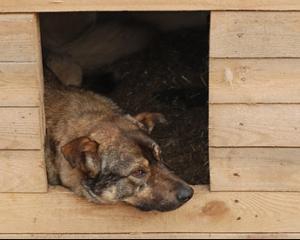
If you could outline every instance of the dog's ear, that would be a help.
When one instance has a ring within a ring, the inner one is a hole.
[[[100,173],[101,167],[101,160],[99,156],[98,155],[98,148],[99,144],[97,142],[93,141],[87,137],[80,137],[68,143],[61,148],[62,153],[65,158],[70,164],[73,168],[78,167],[80,167],[82,171],[89,174],[89,177],[95,177]]]
[[[149,133],[151,133],[154,128],[156,124],[167,124],[167,121],[163,114],[159,113],[154,113],[145,112],[138,114],[135,116],[133,118],[144,125]]]
[[[144,147],[152,151],[153,155],[157,161],[162,161],[161,152],[161,150],[158,144],[147,135],[141,131],[131,131],[126,133],[127,137],[128,137],[133,140],[142,147]]]

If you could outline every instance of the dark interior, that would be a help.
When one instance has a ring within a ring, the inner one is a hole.
[[[112,99],[128,113],[135,114],[142,112],[158,112],[163,113],[168,121],[168,125],[157,126],[153,133],[153,138],[161,145],[164,160],[171,169],[190,184],[209,184],[208,141],[208,65],[209,13],[200,19],[205,19],[205,23],[192,23],[182,24],[186,18],[187,13],[175,12],[164,14],[173,15],[170,19],[178,18],[179,24],[172,22],[171,26],[158,23],[154,12],[140,13],[97,13],[97,21],[116,21],[133,23],[151,31],[151,40],[142,48],[134,53],[122,56],[107,64],[103,64],[95,70],[83,73],[83,88],[102,94]],[[45,36],[43,36],[43,55],[47,57],[48,51],[45,41]],[[197,16],[197,11],[189,13]],[[43,21],[41,27],[43,28]]]

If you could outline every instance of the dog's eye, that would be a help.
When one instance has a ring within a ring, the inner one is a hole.
[[[143,178],[147,174],[145,170],[141,169],[134,171],[131,175],[136,178]]]

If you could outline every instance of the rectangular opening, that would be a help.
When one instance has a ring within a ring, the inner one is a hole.
[[[177,211],[166,214],[149,213],[148,215],[142,212],[135,211],[135,209],[124,207],[122,208],[90,204],[83,200],[73,197],[73,194],[59,188],[50,188],[48,194],[35,194],[32,186],[37,187],[37,192],[41,192],[44,186],[37,186],[36,181],[42,181],[43,176],[39,175],[30,175],[29,179],[27,173],[25,177],[16,176],[13,172],[12,176],[8,171],[4,176],[5,179],[17,179],[15,186],[22,188],[16,190],[20,192],[24,190],[24,181],[27,181],[29,189],[25,189],[26,194],[20,194],[10,193],[0,194],[1,199],[4,204],[0,206],[2,214],[2,223],[0,229],[1,233],[41,233],[86,233],[90,234],[95,233],[107,233],[110,237],[112,233],[124,234],[133,233],[153,234],[154,237],[163,233],[169,236],[172,231],[172,236],[178,236],[181,232],[181,236],[189,236],[193,237],[197,235],[203,237],[202,233],[218,233],[215,235],[206,235],[209,237],[220,236],[222,232],[227,234],[232,233],[243,232],[242,237],[257,236],[255,235],[249,235],[244,233],[257,233],[258,230],[265,233],[263,236],[272,236],[271,232],[279,232],[286,233],[285,236],[291,236],[290,232],[297,233],[299,228],[297,211],[286,211],[286,209],[296,209],[299,204],[299,192],[286,192],[286,188],[291,187],[291,183],[296,183],[293,190],[298,191],[299,186],[294,179],[294,176],[298,177],[297,170],[294,166],[298,165],[297,157],[299,154],[297,142],[294,137],[293,133],[289,139],[293,145],[285,145],[278,149],[272,145],[275,141],[271,140],[269,146],[249,146],[246,148],[235,147],[233,150],[227,149],[222,145],[212,149],[217,150],[213,152],[217,158],[224,162],[229,159],[233,161],[238,161],[241,165],[228,165],[230,176],[234,177],[237,184],[244,183],[247,176],[251,179],[256,177],[258,184],[270,183],[263,180],[269,178],[273,181],[272,177],[276,176],[276,180],[272,186],[264,185],[259,191],[265,191],[266,186],[273,192],[256,192],[258,188],[255,186],[254,192],[243,192],[239,189],[233,192],[208,192],[206,187],[195,187],[197,193],[193,201]],[[156,51],[149,49],[155,49],[155,46],[160,46],[161,42],[167,41],[166,43],[172,42],[171,46],[175,45],[179,44],[172,37],[175,32],[178,39],[180,39],[182,29],[175,31],[157,31],[155,26],[151,25],[150,29],[155,33],[156,38],[151,38],[150,44],[134,53],[123,58],[119,58],[111,64],[106,64],[98,70],[88,74],[84,71],[83,78],[83,85],[80,87],[98,91],[116,101],[127,112],[134,114],[136,109],[131,106],[136,106],[136,101],[127,102],[127,98],[123,101],[123,96],[141,82],[136,81],[127,89],[125,88],[123,95],[117,92],[122,90],[124,83],[120,81],[122,79],[130,81],[134,75],[133,71],[137,71],[143,82],[148,79],[151,86],[152,78],[147,78],[142,74],[148,75],[156,70],[162,68],[162,64],[169,66],[169,61],[159,62],[160,56],[164,59],[177,59],[176,51],[172,52],[166,56],[172,55],[172,58],[163,58],[164,54],[163,50],[168,49],[170,46],[166,47],[160,47],[161,52],[158,56]],[[249,122],[239,121],[239,118],[234,117],[241,112],[247,112],[250,117],[246,119],[254,122],[256,114],[250,114],[259,112],[263,116],[267,116],[266,120],[271,119],[267,113],[272,111],[276,116],[274,119],[278,120],[274,126],[278,125],[282,118],[286,116],[296,120],[291,122],[287,121],[283,122],[296,127],[292,131],[297,130],[298,120],[294,117],[297,112],[298,104],[297,94],[282,94],[281,98],[272,94],[271,90],[260,99],[254,98],[263,96],[257,91],[248,91],[245,95],[235,89],[236,95],[230,95],[226,94],[226,89],[224,85],[220,89],[224,95],[215,94],[214,97],[229,97],[229,99],[210,99],[211,106],[216,105],[209,109],[214,111],[213,115],[219,114],[218,124],[222,121],[222,116],[231,116],[225,119],[229,123],[233,125],[237,122],[240,129],[247,129]],[[285,90],[294,92],[296,84],[293,88],[289,88],[290,84],[286,84],[288,81],[292,83],[297,80],[298,72],[297,63],[297,58],[293,59],[291,57],[287,58],[281,55],[276,55],[275,58],[269,59],[270,55],[263,55],[263,58],[255,59],[249,58],[248,54],[239,59],[231,58],[222,58],[222,56],[211,56],[212,63],[210,72],[214,75],[211,76],[211,83],[215,84],[214,80],[226,78],[230,80],[232,75],[226,68],[224,69],[224,65],[230,69],[233,65],[244,66],[242,65],[251,66],[251,71],[242,71],[246,68],[234,68],[233,74],[235,77],[235,71],[241,71],[246,76],[241,76],[240,80],[247,85],[241,85],[252,87],[251,82],[254,80],[263,84],[266,76],[272,79],[269,83],[281,83],[283,79],[282,74],[278,74],[284,68],[288,74],[284,80]],[[22,29],[22,25],[18,24],[18,27],[10,27],[6,24],[2,24],[8,29],[13,29],[12,34],[17,33],[17,37],[11,38],[5,38],[4,44],[0,45],[7,50],[6,54],[11,55],[15,59],[11,62],[5,62],[8,58],[3,59],[1,69],[5,74],[3,79],[13,85],[15,84],[13,80],[17,80],[16,83],[25,75],[24,80],[36,78],[38,80],[34,73],[34,68],[38,66],[37,62],[39,61],[38,57],[33,57],[35,51],[35,47],[39,44],[31,44],[31,39],[26,27]],[[4,122],[4,124],[8,123],[6,129],[17,132],[23,137],[23,130],[32,133],[30,127],[15,122],[17,115],[23,123],[25,121],[21,119],[27,118],[22,109],[28,109],[28,114],[32,116],[34,119],[38,119],[38,113],[32,115],[29,110],[37,110],[40,106],[37,100],[39,92],[34,92],[27,89],[39,89],[35,82],[29,82],[25,85],[23,81],[21,85],[16,84],[16,90],[17,89],[27,88],[26,92],[32,94],[30,98],[26,98],[23,102],[23,97],[19,99],[12,97],[10,91],[7,95],[9,96],[3,104],[3,116],[12,116],[13,121]],[[3,152],[2,157],[3,163],[1,169],[6,171],[8,166],[20,172],[28,172],[35,170],[32,166],[32,159],[43,160],[40,157],[40,143],[32,147],[21,149],[11,149],[11,146],[3,148],[8,149],[7,154]],[[5,43],[17,39],[15,42],[16,46],[21,46],[22,49],[23,40],[29,41],[29,50],[25,53],[26,59],[20,59],[21,54],[14,50],[12,55],[10,51],[11,47],[6,49],[6,46],[12,46]],[[243,19],[249,14],[254,16],[252,24],[260,31],[261,25],[255,15],[263,15],[263,20],[267,17],[268,13],[264,12],[240,12],[238,17]],[[155,140],[159,141],[162,146],[165,146],[163,139],[160,135],[160,131],[168,135],[168,130],[163,130],[163,125],[155,130],[154,135]],[[157,94],[158,100],[164,100],[163,103],[173,103],[173,95],[161,94]],[[179,103],[185,102],[179,96],[186,96],[185,94],[179,95],[175,90],[175,106],[183,106]],[[139,61],[143,61],[148,63],[146,72],[138,69],[132,62],[139,66]],[[232,14],[235,12],[214,12],[211,14],[220,18],[220,24],[222,21],[222,14]],[[157,63],[157,67],[153,70],[150,65],[153,55],[158,57],[154,57]],[[122,15],[125,13],[111,13],[104,17],[105,21],[109,21],[110,16]],[[242,166],[245,170],[247,167],[247,172],[235,172],[234,167]],[[257,178],[254,173],[260,173],[257,168],[264,171],[262,174],[264,179]],[[292,25],[298,23],[287,16],[283,22],[289,21]],[[190,80],[189,75],[184,71],[184,67],[177,67],[185,74],[184,77]],[[224,179],[220,178],[220,182],[228,186],[234,186],[232,182],[228,183],[224,182]],[[8,15],[3,18],[13,22],[16,18]],[[18,16],[21,22],[27,22],[28,17]],[[44,46],[44,56],[47,61],[48,52],[47,47]],[[159,73],[164,74],[168,80],[170,76],[175,76],[169,73],[165,74],[162,69]],[[245,99],[250,96],[246,94],[253,94],[251,102],[245,102]],[[271,15],[284,14],[290,15],[294,13],[287,12],[279,13],[271,13]],[[147,102],[143,106],[152,110],[151,106],[151,102]],[[116,74],[114,69],[118,69],[117,73],[123,73],[123,68],[130,69],[123,74]],[[225,126],[225,131],[229,132],[225,120],[222,125]],[[239,34],[232,34],[239,39],[242,35],[239,31]],[[145,27],[150,25],[143,22],[139,26]],[[22,38],[18,38],[20,31],[17,30],[21,27]],[[264,86],[268,89],[278,90],[279,88],[269,88],[268,84]],[[41,135],[35,130],[36,140]],[[239,22],[233,21],[235,30]],[[269,66],[281,65],[281,68],[273,68]],[[278,192],[278,187],[282,187],[284,192]],[[20,142],[29,144],[26,138]],[[39,162],[35,165],[39,168],[43,165]],[[254,101],[263,101],[259,104],[253,104]],[[76,21],[71,21],[73,27],[76,25]],[[14,160],[16,164],[11,164],[10,158]],[[17,128],[13,128],[11,123],[16,124]],[[26,122],[32,124],[32,120],[28,119]],[[285,128],[285,124],[279,124],[280,127]],[[29,164],[23,165],[27,158]],[[35,19],[35,15],[31,13],[31,18]],[[282,42],[290,46],[289,41]],[[76,32],[80,35],[86,33],[84,32]],[[230,115],[228,110],[231,110],[234,114]],[[268,169],[268,174],[265,175],[265,169]],[[284,29],[283,34],[289,36]],[[275,137],[272,130],[270,136]],[[101,82],[101,89],[94,87],[99,86]],[[230,83],[230,81],[224,81],[224,84]],[[45,65],[45,73],[47,74],[46,63]],[[217,105],[218,102],[226,106]],[[227,91],[230,91],[228,86],[233,87],[228,84]],[[186,140],[184,147],[189,143]],[[263,158],[268,161],[259,161]],[[232,103],[236,104],[233,106],[228,106]],[[248,111],[240,111],[240,109],[245,109]],[[31,23],[37,23],[29,19]],[[255,29],[247,27],[243,29]],[[260,40],[264,41],[267,39],[261,38]],[[127,97],[131,99],[133,94]],[[294,103],[289,106],[285,106],[290,103]],[[58,23],[63,25],[62,20]],[[7,187],[6,182],[2,185]],[[148,97],[147,92],[143,93]],[[274,209],[277,211],[274,216]],[[56,46],[55,50],[60,50]],[[272,75],[266,74],[268,71]],[[237,142],[241,145],[241,140]],[[283,144],[288,144],[285,140]],[[262,149],[257,152],[257,148]],[[277,174],[279,168],[281,172]],[[282,182],[282,177],[286,178]],[[285,180],[290,178],[290,182]],[[249,190],[249,186],[244,190]],[[130,221],[130,225],[125,223]],[[6,89],[11,90],[10,86]],[[13,111],[9,108],[14,107]],[[61,32],[65,34],[66,30]],[[62,67],[63,63],[58,65]],[[154,79],[157,76],[153,74]],[[157,77],[159,81],[162,78]],[[135,90],[134,93],[140,93]],[[262,165],[256,165],[257,162]],[[178,170],[184,171],[184,168]],[[261,34],[258,30],[257,34]],[[297,54],[295,51],[291,53]],[[77,72],[74,76],[78,76]],[[96,77],[96,81],[92,80]],[[250,81],[250,85],[246,84]],[[289,95],[289,99],[285,98]],[[266,144],[266,140],[262,143]],[[256,67],[259,66],[259,71]],[[177,78],[174,78],[176,83]],[[195,111],[196,115],[199,112]],[[8,142],[4,141],[5,145]],[[167,154],[164,149],[164,154]],[[235,98],[234,102],[231,101]],[[287,157],[289,161],[286,161]],[[281,184],[278,184],[280,180]],[[138,56],[142,59],[137,58]],[[270,106],[265,105],[270,104]]]
[[[40,14],[44,72],[46,81],[54,76],[65,85],[73,86],[108,97],[118,105],[127,113],[134,115],[143,112],[158,112],[164,114],[169,124],[157,124],[150,136],[160,145],[164,162],[178,176],[191,185],[209,184],[208,138],[208,66],[209,12],[192,11],[190,12],[93,12],[71,13],[44,13]]]

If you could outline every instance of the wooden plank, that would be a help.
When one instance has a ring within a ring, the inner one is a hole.
[[[44,99],[44,75],[43,68],[42,49],[41,38],[40,23],[38,14],[34,14],[35,30],[36,53],[37,65],[37,76],[39,84],[39,103],[40,107],[39,108],[40,136],[40,140],[42,148],[41,151],[42,163],[43,167],[40,170],[41,177],[46,181],[40,181],[40,184],[44,184],[46,190],[48,186],[47,177],[46,165],[45,158],[46,158],[45,153],[43,146],[45,146],[46,129],[46,125]]]
[[[40,106],[40,85],[36,68],[37,68],[36,63],[0,63],[0,106]]]
[[[300,239],[300,233],[272,233],[268,234],[264,233],[238,233],[234,234],[222,233],[149,233],[129,233],[125,234],[0,234],[0,239]]]
[[[5,62],[31,62],[36,61],[36,43],[34,37],[34,14],[0,14],[0,51],[1,53],[0,57],[0,61]]]
[[[300,12],[232,12],[212,12],[211,17],[210,55],[209,56],[219,58],[234,58],[283,57],[300,57]]]
[[[0,108],[0,149],[41,149],[40,123],[39,108]]]
[[[241,0],[209,0],[211,1],[203,0],[128,0],[112,0],[108,1],[98,0],[50,0],[46,1],[36,0],[1,0],[0,12],[37,12],[60,11],[109,11],[138,10],[149,10],[147,11],[154,10],[300,10],[300,4],[298,0],[253,0],[249,1]]]
[[[211,190],[216,191],[300,191],[300,148],[210,148],[210,162]]]
[[[46,122],[45,118],[44,99],[44,79],[43,66],[42,51],[41,36],[40,25],[39,16],[36,14],[34,14],[34,23],[35,21],[34,27],[34,31],[36,46],[36,57],[37,61],[36,66],[37,70],[38,88],[39,96],[40,116],[40,120],[41,140],[41,145],[44,146],[44,141],[46,134]]]
[[[41,151],[0,151],[0,192],[47,192],[47,178],[46,180],[44,161]]]
[[[209,91],[210,95],[209,99],[210,103],[300,103],[300,83],[299,79],[300,73],[300,59],[210,59],[210,82]]]
[[[208,191],[206,187],[195,187],[195,194],[192,200],[176,211],[164,213],[152,212],[142,212],[127,206],[95,205],[77,197],[72,193],[52,190],[47,194],[0,194],[0,223],[0,233],[87,233],[91,234],[95,233],[164,233],[168,232],[185,233],[244,233],[255,233],[259,232],[266,233],[282,232],[299,233],[300,229],[300,193],[258,193],[235,192],[212,193]]]
[[[259,104],[255,105],[235,104],[211,104],[209,108],[209,145],[212,147],[266,147],[300,147],[300,105],[296,104]]]

